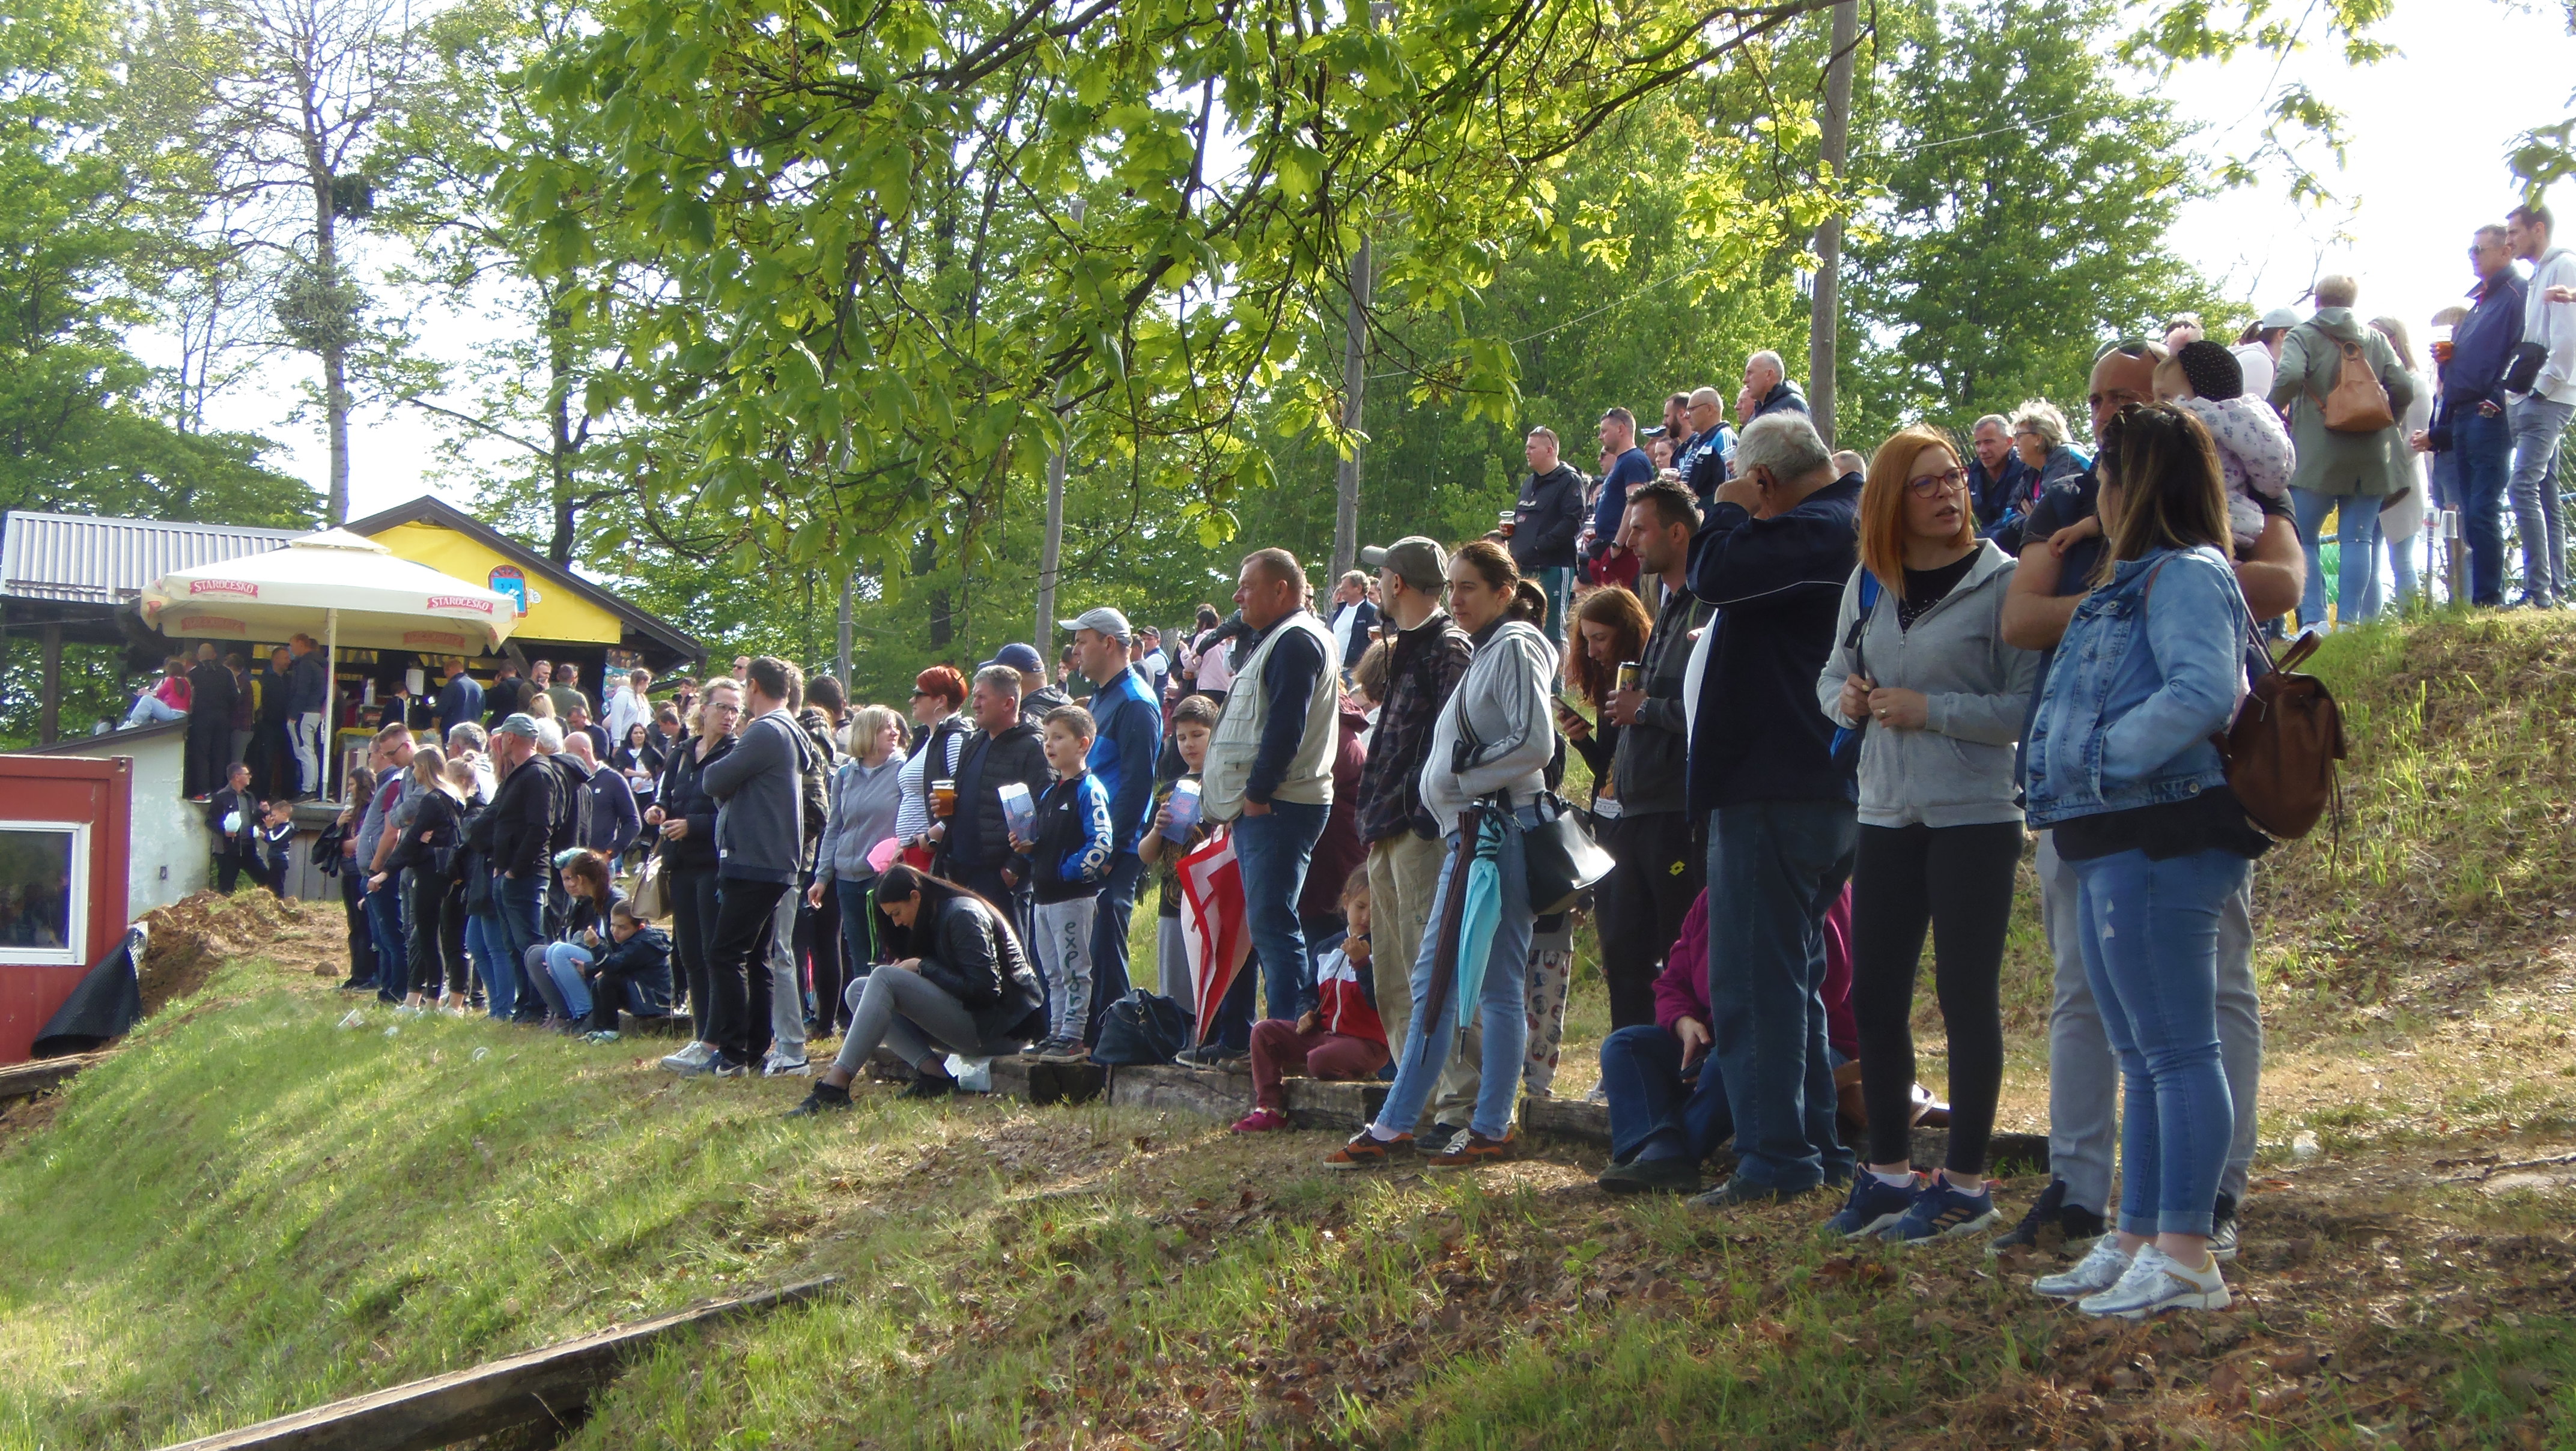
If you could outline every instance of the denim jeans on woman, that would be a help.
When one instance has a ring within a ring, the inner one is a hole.
[[[2368,618],[2375,611],[2374,588],[2380,539],[2378,498],[2369,496],[2337,496],[2293,487],[2292,505],[2306,561],[2307,576],[2300,609],[2301,626],[2322,626],[2326,619],[2326,588],[2321,564],[2322,524],[2328,513],[2336,514],[2339,549],[2339,579],[2335,594],[2338,624],[2349,625]]]
[[[2117,1227],[2127,1233],[2208,1235],[2236,1121],[2217,1034],[2216,993],[2220,924],[2226,901],[2242,888],[2250,865],[2244,857],[2214,848],[2157,862],[2134,850],[2072,863],[2081,884],[2085,964],[2126,1088],[2122,1141],[2122,1189]]]
[[[1540,823],[1537,806],[1518,808],[1503,835],[1497,863],[1501,901],[1478,998],[1483,1016],[1481,1074],[1470,1128],[1490,1139],[1500,1140],[1510,1126],[1527,1040],[1527,967],[1535,915],[1527,891],[1522,831]],[[1440,929],[1451,893],[1466,886],[1454,879],[1458,863],[1458,834],[1453,831],[1410,982],[1414,1008],[1397,1074],[1376,1122],[1405,1133],[1414,1131],[1457,1036],[1460,1005],[1454,987],[1435,1020],[1430,1013],[1429,992],[1437,966]]]

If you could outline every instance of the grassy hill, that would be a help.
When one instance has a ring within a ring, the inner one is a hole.
[[[802,1083],[675,1082],[638,1046],[594,1048],[474,1021],[359,1016],[327,987],[338,914],[233,902],[196,926],[218,967],[61,1098],[0,1115],[0,1448],[151,1447],[752,1287],[838,1272],[853,1293],[667,1349],[632,1368],[568,1444],[585,1447],[1294,1445],[1481,1446],[2576,1445],[2576,1176],[2544,1162],[2576,1146],[2565,665],[2576,639],[2551,621],[2511,617],[2380,629],[2337,639],[2320,666],[2346,703],[2356,735],[2343,837],[2285,847],[2262,866],[2265,989],[2274,1032],[2265,1136],[2320,1131],[2327,1157],[2269,1163],[2250,1209],[2239,1311],[2199,1322],[2110,1331],[2039,1302],[2022,1285],[2039,1264],[1993,1264],[1968,1245],[1905,1255],[1815,1242],[1816,1201],[1723,1220],[1675,1203],[1613,1203],[1589,1186],[1599,1156],[1559,1146],[1469,1182],[1319,1173],[1320,1133],[1241,1140],[1188,1116],[980,1101],[907,1106],[876,1092],[844,1118],[783,1123]],[[2044,1108],[2018,1073],[2008,1113]],[[2028,995],[2034,949],[2022,940],[2013,968]]]

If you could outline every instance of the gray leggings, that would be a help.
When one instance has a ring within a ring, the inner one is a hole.
[[[880,965],[865,978],[851,983],[844,994],[853,1016],[834,1063],[853,1076],[882,1045],[908,1066],[917,1067],[936,1052],[971,1058],[989,1058],[1019,1051],[1026,1043],[1021,1040],[984,1042],[970,1012],[955,997],[911,971]]]

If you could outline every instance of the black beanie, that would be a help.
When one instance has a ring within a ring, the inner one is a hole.
[[[2243,391],[2243,373],[2239,362],[2226,348],[2215,342],[2204,339],[2185,344],[2173,355],[2177,364],[2196,395],[2202,399],[2223,400],[2239,397]]]

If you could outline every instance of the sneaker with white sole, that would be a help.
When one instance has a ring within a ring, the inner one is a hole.
[[[809,1060],[801,1054],[791,1059],[772,1052],[764,1057],[761,1067],[761,1075],[765,1077],[800,1076],[810,1076],[812,1071]]]
[[[2199,1270],[2190,1269],[2149,1243],[2143,1247],[2115,1286],[2078,1301],[2077,1308],[2087,1314],[2106,1318],[2141,1319],[2172,1309],[2224,1310],[2233,1300],[2214,1258]]]
[[[2214,1259],[2222,1263],[2236,1260],[2239,1250],[2239,1218],[2237,1202],[2234,1197],[2222,1192],[2217,1197],[2214,1210],[2212,1232],[2207,1246]]]
[[[1881,1231],[1881,1238],[1894,1243],[1918,1244],[1978,1233],[1995,1224],[2000,1218],[1989,1192],[1969,1193],[1954,1186],[1941,1174],[1925,1175],[1903,1215]]]
[[[1914,1202],[1920,1187],[1920,1176],[1913,1176],[1905,1186],[1888,1184],[1874,1172],[1865,1169],[1856,1174],[1844,1206],[1825,1222],[1822,1232],[1845,1239],[1858,1239],[1874,1235],[1899,1222]]]
[[[2037,1278],[2032,1287],[2037,1294],[2060,1299],[2080,1299],[2109,1289],[2117,1285],[2133,1263],[2133,1256],[2120,1248],[2119,1237],[2113,1233],[2105,1233],[2095,1241],[2091,1250],[2070,1270]]]
[[[702,1041],[691,1043],[679,1051],[660,1060],[660,1066],[669,1071],[689,1076],[694,1076],[704,1073],[714,1054],[712,1046]]]

